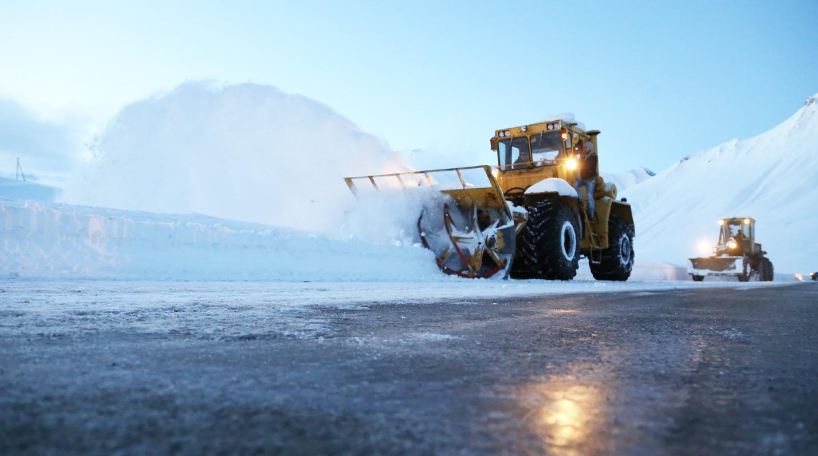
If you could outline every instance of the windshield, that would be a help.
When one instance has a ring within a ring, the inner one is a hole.
[[[503,169],[515,169],[527,166],[531,162],[529,145],[527,137],[518,137],[499,141],[499,155]]]
[[[562,143],[561,139],[561,135],[559,131],[553,131],[549,132],[544,132],[531,137],[532,161],[536,164],[544,164],[544,162],[550,162],[555,161],[561,150]]]
[[[750,225],[736,221],[724,223],[721,235],[721,242],[726,243],[730,239],[746,239],[750,237]]]
[[[503,169],[517,169],[533,165],[538,165],[549,164],[555,161],[561,150],[561,135],[559,131],[545,132],[530,137],[530,145],[528,137],[520,137],[507,139],[499,141],[499,153],[500,163]]]

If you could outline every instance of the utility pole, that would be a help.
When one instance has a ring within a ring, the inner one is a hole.
[[[20,159],[21,158],[17,157],[16,168],[16,180],[20,180],[21,178],[25,183],[26,179],[25,174],[24,174],[21,166]]]

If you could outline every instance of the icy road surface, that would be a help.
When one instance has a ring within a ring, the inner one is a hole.
[[[240,282],[102,281],[12,280],[0,284],[0,316],[9,317],[0,319],[0,335],[62,336],[116,329],[144,334],[185,334],[203,338],[244,338],[282,336],[312,337],[325,331],[320,320],[301,318],[315,306],[331,306],[341,308],[357,308],[364,305],[395,303],[419,304],[440,302],[467,303],[482,299],[500,300],[541,295],[712,288],[733,288],[748,289],[781,286],[783,283],[689,282],[628,282],[624,283],[577,280],[569,282],[486,280],[465,280],[453,277],[439,282]]]
[[[317,454],[358,453],[531,453],[571,454],[616,453],[808,453],[818,451],[818,292],[816,284],[658,283],[452,281],[448,283],[105,282],[7,281],[0,285],[0,454],[30,454],[63,452],[183,454],[279,452]]]

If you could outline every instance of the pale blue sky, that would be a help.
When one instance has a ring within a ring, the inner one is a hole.
[[[45,2],[0,0],[0,94],[50,118],[85,116],[101,124],[126,103],[193,79],[265,83],[324,102],[368,131],[384,137],[396,150],[424,149],[474,155],[470,164],[492,161],[486,145],[495,128],[540,120],[551,113],[572,112],[590,128],[601,128],[600,148],[602,166],[616,172],[642,164],[660,171],[684,155],[736,137],[751,136],[777,124],[801,106],[805,98],[818,92],[818,1],[738,2],[690,1],[668,2],[311,2],[99,1]]]

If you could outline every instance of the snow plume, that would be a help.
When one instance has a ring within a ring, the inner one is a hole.
[[[417,221],[424,207],[436,207],[436,199],[441,197],[438,191],[427,188],[419,188],[405,191],[393,190],[359,192],[359,197],[356,203],[345,216],[343,222],[335,232],[333,237],[339,239],[361,240],[375,244],[403,246],[419,246],[419,239]]]
[[[286,94],[273,87],[253,84],[219,86],[202,82],[184,83],[169,93],[132,104],[123,109],[103,132],[96,145],[94,164],[66,190],[66,200],[100,206],[161,212],[200,213],[227,218],[322,232],[337,226],[344,210],[351,205],[353,198],[342,180],[343,176],[398,171],[406,168],[403,160],[380,139],[363,132],[352,123],[322,104],[301,96]]]
[[[636,219],[636,250],[639,258],[683,264],[687,257],[708,254],[697,249],[697,243],[715,244],[717,236],[717,219],[730,216],[755,218],[757,239],[768,252],[777,272],[813,271],[818,257],[818,242],[815,237],[815,227],[818,223],[818,213],[815,209],[818,191],[818,106],[815,96],[809,98],[803,107],[777,127],[750,139],[734,140],[684,158],[667,170],[623,192],[633,206]]]

